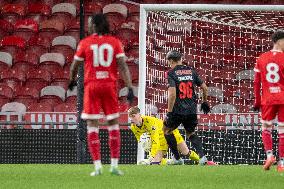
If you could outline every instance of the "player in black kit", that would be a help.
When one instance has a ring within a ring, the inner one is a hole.
[[[208,161],[203,151],[202,143],[199,137],[195,133],[195,129],[198,123],[197,118],[197,99],[195,91],[196,86],[201,87],[203,94],[203,101],[201,105],[201,110],[206,114],[211,110],[207,102],[208,89],[206,85],[200,78],[196,71],[190,66],[183,65],[181,60],[182,56],[180,52],[173,50],[168,53],[166,58],[171,68],[167,73],[168,87],[168,112],[164,122],[164,131],[167,142],[175,157],[178,161],[181,157],[179,156],[175,139],[173,136],[172,131],[177,128],[181,124],[183,124],[187,136],[190,141],[200,157],[199,165],[215,165],[215,163],[211,161]]]

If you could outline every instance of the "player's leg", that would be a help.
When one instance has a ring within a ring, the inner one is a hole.
[[[196,127],[198,122],[197,119],[197,114],[191,114],[184,118],[184,119],[182,122],[186,131],[186,135],[189,140],[194,148],[196,149],[196,151],[200,158],[199,163],[201,165],[217,165],[212,161],[208,161],[206,156],[205,155],[203,148],[202,142],[200,138],[196,135],[195,130]]]
[[[94,93],[95,87],[92,83],[85,85],[84,98],[84,105],[83,103],[84,108],[82,113],[81,118],[87,120],[87,138],[88,148],[95,167],[95,171],[91,173],[91,177],[92,176],[100,175],[102,172],[101,155],[100,148],[99,129],[98,124],[98,119],[102,118],[104,116],[100,115],[100,111],[99,113],[100,105],[100,101],[97,95]]]
[[[87,120],[87,139],[89,151],[90,153],[95,167],[95,171],[91,173],[91,176],[96,176],[102,174],[102,166],[101,159],[100,144],[99,133],[98,120]]]
[[[152,150],[151,148],[151,155],[153,158],[150,163],[152,165],[160,165],[163,158],[165,154],[165,152],[161,150],[158,150],[158,151],[154,149]]]
[[[279,160],[277,168],[278,172],[284,172],[284,105],[279,105],[278,118],[278,135],[279,141],[278,148],[279,156]]]
[[[178,127],[180,125],[181,121],[180,121],[178,116],[174,116],[176,117],[167,118],[164,120],[164,124],[163,129],[164,135],[168,145],[176,160],[180,160],[181,159],[177,146],[177,142],[175,137],[172,131]]]
[[[188,158],[194,161],[199,162],[200,158],[198,154],[194,151],[193,150],[189,150],[189,149],[180,133],[178,129],[175,129],[173,132],[174,135],[176,139],[177,143],[177,145],[179,152],[185,156],[186,156],[190,157]]]
[[[120,130],[118,122],[119,115],[118,110],[118,102],[116,88],[111,84],[109,85],[104,85],[103,89],[101,90],[106,91],[103,93],[102,100],[102,107],[104,112],[106,116],[106,121],[107,119],[108,123],[109,142],[108,142],[110,150],[111,165],[110,172],[115,175],[121,175],[124,173],[118,169],[118,164],[120,156],[120,147],[121,143],[120,138]]]
[[[269,170],[272,165],[276,162],[275,158],[273,154],[273,150],[272,148],[273,144],[272,135],[272,120],[275,118],[276,114],[276,108],[273,106],[263,106],[261,107],[262,115],[262,121],[261,119],[262,125],[262,139],[264,147],[265,153],[266,151],[267,158],[264,164],[263,169],[265,170]]]

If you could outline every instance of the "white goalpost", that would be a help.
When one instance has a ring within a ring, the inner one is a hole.
[[[149,104],[157,107],[160,114],[166,113],[167,103],[167,92],[165,75],[164,74],[169,68],[166,62],[165,57],[167,52],[174,49],[181,51],[184,55],[183,59],[185,64],[189,64],[195,67],[201,77],[209,86],[213,90],[208,92],[213,97],[209,99],[211,107],[218,105],[225,105],[231,109],[224,111],[249,112],[246,108],[253,101],[252,86],[252,82],[253,68],[256,57],[261,53],[271,48],[270,40],[270,36],[273,31],[280,29],[284,29],[284,5],[234,5],[212,4],[141,4],[140,9],[139,50],[139,74],[138,105],[142,114],[151,115],[150,109],[146,109],[146,105]],[[144,151],[139,146],[137,156],[137,161],[144,158]]]

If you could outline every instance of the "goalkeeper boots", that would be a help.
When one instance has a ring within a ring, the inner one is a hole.
[[[263,164],[263,169],[265,170],[269,170],[270,168],[276,161],[275,157],[273,155],[269,157],[266,159],[264,166]]]
[[[97,176],[102,174],[102,168],[101,168],[99,169],[98,169],[90,173],[90,176]]]
[[[199,155],[194,151],[192,150],[191,149],[190,154],[189,156],[190,160],[194,161],[199,162],[200,158]]]
[[[120,170],[119,171],[118,167],[111,167],[110,170],[111,175],[114,175],[121,176],[125,174]]]

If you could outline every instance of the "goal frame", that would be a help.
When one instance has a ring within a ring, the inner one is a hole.
[[[140,109],[141,114],[145,115],[145,111],[146,81],[146,46],[147,16],[149,11],[284,11],[284,5],[245,5],[213,4],[140,4],[140,14],[139,37],[139,76],[138,99],[138,106]],[[137,157],[137,161],[144,159],[144,151],[138,142]]]
[[[147,15],[149,11],[284,11],[284,5],[243,5],[213,4],[140,4],[140,14],[139,37],[139,77],[138,100],[138,106],[141,112],[141,114],[145,114],[145,103],[146,81],[146,42],[147,20]]]

